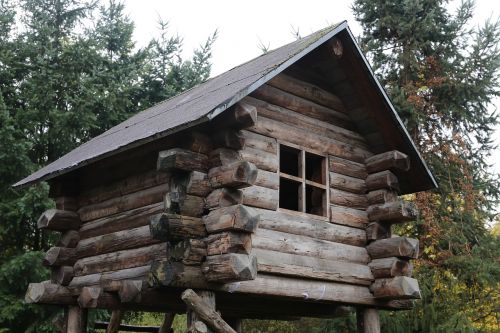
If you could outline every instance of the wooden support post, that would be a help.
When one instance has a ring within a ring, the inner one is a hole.
[[[119,330],[121,322],[123,316],[123,312],[120,310],[113,310],[111,316],[110,320],[106,329],[106,333],[117,333]]]
[[[202,333],[206,332],[209,333],[213,333],[213,329],[205,327],[207,326],[202,321],[203,319],[194,311],[188,308],[187,315],[187,324],[188,330],[193,333]],[[198,291],[198,295],[202,301],[206,304],[208,308],[215,311],[216,309],[216,304],[215,293],[211,291],[202,290]],[[203,325],[199,324],[202,323]]]
[[[87,309],[80,308],[79,306],[70,306],[68,312],[67,333],[87,333],[87,313],[88,315]]]
[[[182,294],[181,298],[186,304],[189,310],[196,314],[196,316],[217,332],[220,333],[236,333],[236,331],[229,326],[215,310],[215,296],[213,292],[203,292],[208,294],[203,295],[203,298],[199,296],[191,289],[187,289]],[[193,317],[188,315],[188,327],[194,322]]]
[[[380,333],[380,321],[379,314],[377,309],[369,308],[364,308],[360,309],[357,309],[357,315],[356,313],[357,321],[357,333]]]
[[[163,321],[159,329],[158,328],[158,333],[173,333],[173,331],[171,327],[173,323],[175,317],[175,313],[167,312],[169,313],[165,313]]]

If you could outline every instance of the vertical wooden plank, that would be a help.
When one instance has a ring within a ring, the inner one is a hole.
[[[306,183],[305,185],[306,176],[305,167],[306,169],[305,155],[305,151],[301,149],[300,153],[298,165],[300,174],[300,179],[301,177],[302,181],[300,188],[299,199],[299,211],[304,212],[306,212]]]
[[[165,313],[163,321],[158,331],[158,333],[169,333],[173,332],[172,328],[171,327],[173,323],[175,317],[175,313]]]
[[[87,309],[80,308],[79,306],[70,306],[68,311],[68,315],[67,332],[70,333],[87,333]]]
[[[201,297],[204,302],[212,309],[216,310],[216,303],[215,294],[213,291],[209,291],[203,290],[205,291],[197,291],[198,296]],[[202,321],[196,314],[195,312],[188,309],[187,314],[187,326],[188,330],[196,321]],[[207,333],[214,333],[214,331],[207,325],[208,328]]]
[[[378,310],[373,308],[358,308],[356,316],[357,318],[357,333],[380,333],[380,320]]]
[[[329,181],[329,173],[327,160],[328,158],[327,156],[323,158],[321,168],[322,183],[326,186],[326,188],[323,200],[323,215],[329,218],[330,216],[329,204],[330,200],[330,193],[329,188],[330,190]]]

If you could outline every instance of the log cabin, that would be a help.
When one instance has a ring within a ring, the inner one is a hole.
[[[359,332],[380,332],[378,310],[407,310],[420,295],[418,283],[412,276],[411,259],[417,258],[419,250],[418,240],[391,234],[391,225],[410,222],[418,218],[415,207],[398,196],[436,188],[437,184],[414,144],[387,95],[375,76],[346,23],[342,22],[260,56],[138,114],[82,145],[14,185],[20,187],[47,180],[56,208],[43,213],[38,222],[38,228],[61,234],[58,243],[48,251],[42,263],[52,269],[51,281],[30,284],[25,298],[28,303],[61,305],[67,309],[63,327],[68,332],[84,332],[89,307],[113,310],[108,331],[117,331],[122,311],[133,310],[165,312],[165,333],[174,314],[187,312],[189,331],[241,332],[240,319],[247,318],[333,317],[353,308],[357,312]]]

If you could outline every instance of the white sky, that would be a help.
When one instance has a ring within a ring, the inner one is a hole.
[[[157,35],[157,21],[159,17],[169,22],[170,31],[183,37],[186,56],[190,55],[192,51],[218,28],[219,36],[213,48],[213,66],[212,75],[217,75],[261,54],[259,47],[261,43],[273,49],[294,40],[293,31],[299,31],[300,35],[305,36],[330,24],[346,20],[356,37],[362,32],[350,9],[352,0],[287,0],[255,0],[251,1],[225,0],[177,0],[173,1],[163,0],[124,0],[128,14],[135,23],[135,39],[139,46],[143,46]],[[480,24],[490,17],[494,19],[500,17],[500,1],[486,0],[476,0],[476,10],[473,20],[475,25]],[[490,162],[496,172],[500,173],[500,148],[497,148]],[[500,146],[500,126],[495,134],[495,143]],[[454,8],[458,2],[454,1],[449,8]],[[500,106],[499,100],[496,106]]]

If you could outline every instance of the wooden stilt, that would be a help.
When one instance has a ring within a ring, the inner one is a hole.
[[[181,298],[186,304],[189,310],[192,311],[190,316],[188,312],[188,326],[198,320],[197,317],[209,326],[219,333],[236,333],[236,331],[229,326],[215,310],[215,295],[211,292],[201,292],[204,293],[208,293],[203,295],[203,299],[199,296],[191,289],[187,289],[182,293]],[[192,315],[196,312],[196,316]]]
[[[242,327],[242,320],[239,318],[235,318],[231,317],[229,318],[223,318],[237,333],[241,333],[243,332]]]
[[[172,332],[172,328],[171,327],[173,323],[175,317],[175,313],[165,313],[163,321],[158,331],[158,333],[170,333]]]
[[[357,333],[381,333],[380,326],[380,321],[379,314],[377,309],[369,308],[361,308],[357,310]]]
[[[79,306],[69,306],[68,316],[67,331],[69,333],[87,333],[87,309],[80,308]]]
[[[109,323],[106,330],[106,333],[116,333],[120,330],[119,329],[124,312],[120,310],[113,310],[112,313]]]
[[[203,301],[207,306],[210,309],[215,311],[216,307],[215,293],[211,291],[198,291],[197,294]],[[188,309],[187,316],[187,325],[188,329],[192,326],[198,321],[203,321],[196,313],[196,312],[191,309]],[[207,333],[213,333],[213,330],[210,328],[208,328]]]

